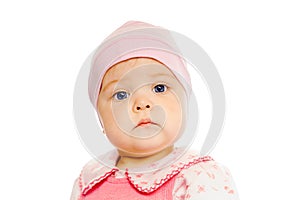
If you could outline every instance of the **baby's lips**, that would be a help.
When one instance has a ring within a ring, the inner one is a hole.
[[[151,119],[147,118],[145,119],[140,120],[138,124],[135,126],[140,126],[148,124],[151,124],[152,123]]]
[[[141,120],[140,120],[138,124],[135,126],[137,127],[150,124],[158,125],[158,124],[152,121],[151,120],[150,118],[146,118]]]

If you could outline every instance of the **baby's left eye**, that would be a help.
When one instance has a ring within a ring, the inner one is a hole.
[[[163,84],[160,84],[156,85],[153,89],[153,91],[156,93],[161,93],[166,91],[167,90],[167,86]]]
[[[116,92],[113,96],[115,99],[120,101],[125,99],[128,98],[129,94],[127,92],[123,91],[118,91],[120,92]]]

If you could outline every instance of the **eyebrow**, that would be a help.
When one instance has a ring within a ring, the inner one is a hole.
[[[175,78],[174,76],[176,75],[166,74],[162,73],[159,73],[151,75],[151,77],[164,76],[168,77]]]
[[[108,83],[103,87],[102,88],[103,84],[101,87],[100,92],[103,91],[107,90],[107,88],[111,87],[111,85],[119,81],[117,80],[113,80]]]

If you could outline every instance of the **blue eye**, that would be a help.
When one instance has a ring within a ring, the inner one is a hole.
[[[162,84],[160,84],[156,85],[153,89],[153,91],[156,93],[161,93],[166,91],[167,90],[167,86]]]
[[[119,91],[121,92],[117,92],[112,96],[117,100],[123,100],[127,98],[128,98],[128,93],[124,91]]]

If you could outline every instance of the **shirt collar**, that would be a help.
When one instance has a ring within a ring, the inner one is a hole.
[[[194,152],[185,152],[180,148],[175,148],[174,151],[164,158],[156,162],[146,165],[143,167],[132,169],[127,170],[124,172],[126,177],[130,183],[134,186],[134,188],[141,192],[150,193],[156,190],[160,187],[166,182],[179,173],[184,169],[189,167],[197,163],[202,162],[209,161],[213,159],[209,156],[201,157]],[[99,158],[105,165],[96,160],[90,161],[83,169],[80,176],[80,185],[81,191],[83,195],[87,194],[93,187],[100,183],[105,179],[110,176],[114,175],[118,171],[122,171],[116,167],[108,167],[110,166],[114,166],[116,161],[118,157],[118,153],[114,150],[104,155]]]

